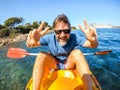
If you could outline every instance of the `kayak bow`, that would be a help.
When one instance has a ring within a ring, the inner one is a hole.
[[[85,89],[81,87],[83,87],[83,83],[81,79],[78,75],[76,71],[74,70],[57,70],[53,71],[46,76],[45,75],[42,81],[41,89],[39,90],[83,90]],[[95,76],[91,74],[92,80],[92,86],[93,90],[101,90],[100,84],[99,83],[95,77],[93,77]],[[32,84],[33,82],[32,77],[27,84],[26,89],[27,90],[32,90]]]

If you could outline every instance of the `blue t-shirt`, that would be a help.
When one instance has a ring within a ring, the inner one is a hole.
[[[60,46],[59,43],[56,38],[55,33],[51,33],[53,34],[48,34],[42,37],[41,36],[40,43],[41,45],[45,45],[49,47],[50,52],[56,59],[61,60],[66,60],[68,55],[69,55],[72,50],[79,46],[83,46],[82,45],[85,41],[85,39],[83,38],[81,38],[81,36],[77,34],[72,33],[70,34],[70,38],[68,40],[66,45],[64,46]]]

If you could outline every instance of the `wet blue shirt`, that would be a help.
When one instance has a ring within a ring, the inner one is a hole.
[[[71,32],[70,37],[66,45],[64,46],[60,46],[58,41],[57,41],[54,33],[50,34],[48,34],[42,37],[41,37],[40,41],[41,45],[45,45],[49,47],[50,52],[56,59],[61,60],[66,60],[68,55],[69,55],[72,50],[79,46],[83,46],[82,45],[85,41],[86,40],[79,35],[74,33],[72,33]]]

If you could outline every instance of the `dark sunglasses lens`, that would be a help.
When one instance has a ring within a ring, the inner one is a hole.
[[[65,34],[69,34],[71,30],[55,30],[56,35],[57,34],[61,34],[63,32]]]
[[[69,34],[70,32],[70,30],[63,30],[64,34]]]
[[[60,30],[55,30],[56,35],[57,34],[61,34],[63,32]]]

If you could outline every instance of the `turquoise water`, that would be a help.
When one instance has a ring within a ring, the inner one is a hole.
[[[113,51],[109,54],[105,55],[85,56],[89,64],[91,70],[100,83],[102,87],[103,90],[120,90],[120,29],[97,29],[98,35],[99,46],[95,49],[82,48],[82,51],[85,52],[93,52],[107,50],[111,50]],[[29,52],[36,53],[40,51],[48,51],[48,48],[46,47],[35,48],[31,49],[26,47],[25,42],[25,41],[17,43],[16,43],[0,47],[0,90],[24,90],[27,83],[32,74],[32,69],[34,64],[35,56],[28,56],[24,58],[20,59],[10,59],[6,57],[6,55],[8,48],[13,47],[17,47],[25,49]],[[82,36],[83,35],[79,30],[75,30]]]

